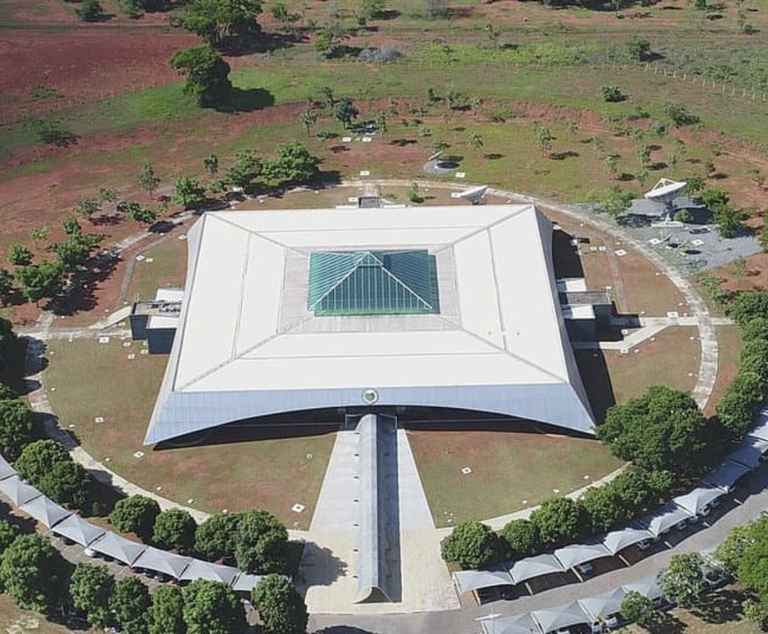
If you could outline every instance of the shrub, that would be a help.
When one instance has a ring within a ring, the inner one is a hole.
[[[441,554],[445,561],[458,563],[462,568],[473,569],[497,563],[503,555],[503,547],[498,536],[486,525],[476,521],[470,520],[456,526],[451,533],[441,541]]]
[[[77,15],[84,21],[91,22],[95,22],[104,18],[104,13],[102,5],[96,0],[83,0],[80,8],[76,10]]]
[[[584,525],[582,521],[583,510],[579,504],[571,499],[562,497],[547,500],[536,510],[531,515],[530,520],[538,529],[542,542],[555,546],[570,542],[578,538],[584,529]]]
[[[700,122],[700,118],[696,115],[690,113],[685,105],[680,103],[670,102],[663,106],[664,113],[672,120],[676,127],[681,127],[695,124]]]
[[[529,520],[523,519],[513,520],[506,524],[502,530],[501,536],[506,544],[508,551],[508,555],[513,559],[519,559],[537,554],[543,546],[540,534],[537,525]]]
[[[617,86],[603,86],[602,89],[602,94],[604,102],[614,103],[623,101],[627,99],[627,95],[620,90]]]
[[[109,517],[110,521],[117,530],[123,532],[132,532],[145,541],[149,541],[152,537],[155,520],[160,513],[160,507],[156,501],[145,496],[135,495],[118,501]]]

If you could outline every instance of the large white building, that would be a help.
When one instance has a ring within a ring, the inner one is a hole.
[[[169,362],[145,440],[148,445],[230,422],[275,414],[332,408],[441,408],[496,414],[542,422],[579,432],[592,433],[593,419],[566,332],[552,264],[552,224],[531,205],[221,212],[206,213],[189,232],[188,272],[181,316]]]

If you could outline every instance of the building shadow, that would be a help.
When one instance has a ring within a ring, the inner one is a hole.
[[[603,421],[607,410],[615,403],[615,396],[610,375],[603,351],[599,349],[587,349],[583,350],[574,350],[574,357],[595,419],[598,424]]]

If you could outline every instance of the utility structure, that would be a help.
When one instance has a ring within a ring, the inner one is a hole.
[[[674,202],[684,191],[687,186],[687,182],[680,182],[665,178],[661,178],[654,186],[651,190],[644,195],[645,199],[660,203],[663,207],[664,224],[671,224],[674,218],[677,208]]]

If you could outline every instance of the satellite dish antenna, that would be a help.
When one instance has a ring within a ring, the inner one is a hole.
[[[687,188],[687,182],[679,182],[665,178],[661,178],[651,190],[644,195],[646,199],[663,204],[665,213],[665,222],[671,221],[676,209],[673,201]]]
[[[457,199],[463,199],[468,201],[473,205],[479,204],[485,196],[488,186],[476,186],[460,192],[452,192],[450,197]]]

